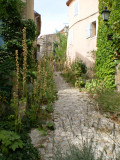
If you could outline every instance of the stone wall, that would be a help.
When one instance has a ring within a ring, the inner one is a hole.
[[[37,44],[38,52],[37,59],[41,58],[45,55],[46,55],[50,54],[54,52],[54,43],[60,39],[57,37],[57,34],[50,34],[48,35],[44,35],[39,38],[38,37]]]

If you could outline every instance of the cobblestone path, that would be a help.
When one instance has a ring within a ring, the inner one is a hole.
[[[71,87],[66,83],[60,75],[61,74],[57,72],[54,74],[54,78],[57,86],[58,92],[58,100],[55,101],[54,106],[54,115],[55,131],[50,133],[47,138],[43,144],[44,145],[45,145],[44,149],[39,148],[40,154],[41,152],[44,156],[43,160],[53,160],[52,156],[56,151],[56,147],[57,149],[60,145],[63,150],[63,151],[67,150],[69,146],[69,144],[73,144],[79,146],[82,144],[82,140],[84,139],[84,140],[93,138],[94,144],[97,143],[97,150],[98,156],[105,146],[106,150],[106,152],[109,156],[111,155],[113,156],[112,150],[115,143],[119,145],[120,137],[119,130],[120,132],[119,126],[118,124],[114,124],[114,122],[110,119],[105,117],[105,115],[102,115],[94,109],[95,107],[93,102],[89,97],[88,93],[79,92],[79,90]],[[35,134],[33,133],[32,132],[32,137],[33,141],[37,140],[38,141],[39,139],[39,135],[37,138],[33,136]],[[116,135],[116,140],[115,140],[113,135]],[[33,132],[37,132],[34,129]]]

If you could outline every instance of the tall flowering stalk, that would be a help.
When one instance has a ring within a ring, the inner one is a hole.
[[[47,72],[45,72],[44,77],[44,83],[43,87],[44,93],[45,94],[47,87]]]
[[[18,114],[19,100],[19,68],[18,55],[18,50],[15,51],[16,63],[16,80],[15,91],[13,93],[13,106],[15,110],[16,114],[15,123],[15,130],[17,133],[18,119]]]
[[[32,53],[32,59],[34,59],[34,53],[35,55],[34,50],[34,46],[33,48],[34,44],[35,43],[33,43],[31,51]]]
[[[33,92],[34,96],[34,101],[36,101],[36,97],[37,87],[37,82],[38,81],[34,80],[34,88]]]
[[[38,61],[37,74],[37,84],[38,94],[37,92],[38,99],[38,103],[40,106],[41,98],[40,100],[41,94],[41,66],[42,68],[41,64],[41,60]]]
[[[16,78],[17,76],[16,81],[16,97],[18,100],[19,90],[19,68],[18,55],[18,50],[15,51],[16,59]]]
[[[27,96],[26,95],[26,84],[27,70],[27,50],[26,37],[26,29],[24,26],[23,31],[23,39],[22,43],[23,49],[23,97]]]
[[[37,82],[41,81],[40,80],[41,67],[41,61],[39,59],[38,63],[37,72]]]

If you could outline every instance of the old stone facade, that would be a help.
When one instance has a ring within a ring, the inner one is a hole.
[[[57,35],[57,33],[53,34],[51,34],[40,36],[41,37],[37,39],[37,51],[38,55],[37,53],[37,59],[42,58],[44,55],[51,54],[54,52],[55,46],[55,42],[59,41],[59,39]],[[67,34],[68,30],[68,26],[66,26],[59,32],[62,34]]]
[[[44,57],[44,55],[50,54],[53,53],[54,49],[54,46],[55,42],[59,40],[57,36],[57,34],[47,34],[49,35],[44,35],[40,37],[37,41],[37,50],[38,56],[37,54],[37,59]]]

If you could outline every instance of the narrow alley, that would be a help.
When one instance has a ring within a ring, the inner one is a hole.
[[[114,123],[111,119],[105,117],[105,115],[101,115],[99,112],[95,111],[95,107],[93,102],[87,93],[79,92],[79,90],[71,87],[66,83],[62,77],[61,77],[59,72],[55,72],[54,74],[54,78],[57,86],[58,92],[58,100],[55,101],[54,106],[54,115],[55,131],[50,133],[47,137],[47,140],[43,141],[42,140],[41,138],[41,142],[43,142],[43,147],[39,149],[40,145],[37,143],[40,143],[40,139],[39,141],[40,136],[38,131],[34,130],[32,131],[31,135],[34,145],[39,146],[36,148],[38,148],[43,158],[43,160],[50,160],[54,159],[52,157],[56,152],[59,147],[59,149],[61,148],[63,152],[67,150],[69,150],[69,145],[71,144],[80,147],[85,139],[86,140],[90,141],[89,140],[93,139],[93,145],[96,146],[96,153],[97,153],[96,157],[100,156],[100,154],[105,148],[107,155],[104,156],[110,155],[109,156],[109,157],[114,155],[114,150],[113,152],[114,144],[116,144],[116,149],[118,144],[120,144],[119,141],[120,137],[119,132],[119,125]],[[115,134],[116,139],[115,141],[114,136]]]

